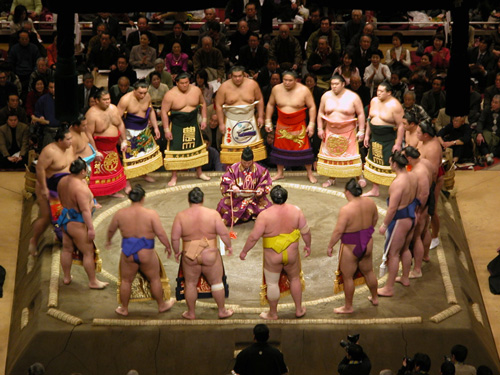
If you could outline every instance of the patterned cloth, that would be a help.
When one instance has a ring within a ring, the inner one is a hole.
[[[371,142],[366,161],[364,172],[364,177],[371,182],[382,185],[389,186],[396,176],[390,167],[389,160],[396,139],[397,133],[396,128],[392,125],[374,125],[370,126],[371,134]]]

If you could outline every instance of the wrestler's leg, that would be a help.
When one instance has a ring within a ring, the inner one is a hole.
[[[282,260],[283,262],[282,254],[277,254],[274,250],[264,248],[264,263],[263,267],[264,275],[269,275],[266,278],[267,289],[268,293],[269,311],[260,314],[261,319],[274,320],[278,319],[277,310],[280,295],[279,290],[279,279],[283,267]],[[290,292],[292,292],[291,276],[288,275],[290,282]]]
[[[272,175],[272,180],[274,181],[279,180],[284,178],[284,165],[279,165],[278,163],[277,168],[277,172],[273,177]]]
[[[116,313],[124,316],[128,316],[128,307],[131,291],[131,285],[137,272],[139,268],[138,264],[134,262],[132,255],[127,258],[121,251],[120,256],[121,282],[120,291],[121,306],[117,307],[115,311]]]
[[[182,263],[182,268],[185,280],[185,288],[184,292],[187,306],[188,310],[183,313],[182,316],[187,319],[195,319],[195,306],[198,294],[197,289],[197,284],[202,271],[201,270],[201,266],[195,261],[190,260],[183,256]]]
[[[423,256],[423,261],[428,262],[430,261],[429,254],[430,247],[431,241],[431,234],[429,226],[430,218],[428,214],[425,219],[424,227],[421,236],[424,251]]]
[[[362,196],[369,197],[378,197],[380,193],[379,192],[379,184],[373,183],[372,188],[369,192],[362,194]]]
[[[314,177],[312,169],[312,165],[308,164],[310,165],[305,165],[306,170],[307,172],[307,176],[309,181],[314,184],[317,183],[317,179]]]
[[[37,256],[38,254],[37,246],[40,238],[50,224],[51,222],[50,207],[48,201],[42,197],[40,188],[38,183],[36,183],[36,191],[37,203],[39,207],[39,216],[33,224],[33,235],[29,242],[29,253],[33,256]]]
[[[400,259],[402,266],[402,275],[395,278],[395,281],[402,284],[404,286],[409,286],[410,284],[409,275],[411,267],[412,256],[409,247],[410,242],[413,236],[414,230],[412,229],[408,233],[400,255]]]
[[[70,236],[64,231],[62,231],[63,235],[62,244],[62,250],[60,258],[62,270],[63,270],[63,283],[66,285],[70,284],[72,279],[71,273],[72,257],[74,246],[73,242]]]
[[[177,171],[172,171],[172,175],[170,180],[167,185],[171,187],[175,186],[177,182]]]
[[[425,209],[419,216],[414,232],[412,240],[413,242],[413,251],[414,265],[413,269],[410,273],[409,278],[418,278],[422,276],[422,270],[421,270],[424,253],[424,249],[422,239],[422,234],[424,227],[425,223],[425,219],[427,215],[427,209]]]
[[[126,182],[126,187],[124,189],[125,194],[127,194],[128,195],[132,189],[131,184],[129,179],[127,179]]]
[[[298,243],[294,243],[289,246],[288,250],[288,264],[283,267],[287,274],[290,282],[290,291],[295,304],[296,312],[296,317],[299,318],[306,314],[306,308],[302,304],[302,286],[300,276],[301,267],[300,264],[300,256],[298,252]]]
[[[175,304],[175,299],[171,299],[168,301],[164,301],[163,296],[163,291],[161,283],[160,274],[160,266],[159,262],[158,257],[154,249],[142,249],[137,253],[140,263],[139,268],[144,274],[150,282],[151,293],[158,305],[158,309],[160,313],[168,310]]]
[[[151,183],[156,181],[155,179],[148,174],[144,174],[146,175],[143,175],[144,180],[147,182]]]
[[[378,282],[373,270],[372,249],[373,251],[373,238],[369,242],[365,253],[358,263],[358,266],[365,279],[371,294],[368,298],[374,306],[378,306],[378,296],[377,292]]]
[[[388,274],[387,281],[385,286],[376,290],[379,296],[391,297],[394,292],[394,285],[398,271],[401,252],[401,250],[405,244],[408,232],[411,229],[412,219],[408,218],[397,220],[392,235],[392,239],[389,250],[387,263],[388,267]]]
[[[202,180],[205,181],[209,181],[211,178],[205,174],[203,173],[202,168],[201,166],[197,167],[196,168],[196,172],[197,178]]]
[[[225,291],[222,280],[223,274],[223,266],[220,254],[217,255],[218,249],[207,249],[201,253],[202,262],[201,271],[212,288],[212,295],[218,307],[218,314],[219,318],[226,318],[233,315],[233,309],[225,309]]]
[[[358,265],[358,261],[357,257],[353,253],[354,245],[343,245],[344,247],[340,263],[340,269],[342,273],[344,285],[345,305],[337,308],[334,308],[334,312],[343,314],[352,313],[353,311],[352,304],[354,292],[354,282],[353,277],[357,269]]]
[[[430,249],[436,248],[439,244],[439,240],[440,222],[438,214],[438,202],[440,195],[444,182],[444,176],[440,176],[437,180],[434,193],[435,197],[435,210],[434,214],[431,218],[432,241],[431,242]]]
[[[327,179],[322,185],[323,188],[325,188],[335,185],[336,179],[332,177],[331,177]]]
[[[361,188],[362,188],[366,187],[367,183],[363,176],[363,175],[357,177],[357,180]]]
[[[94,248],[94,243],[88,239],[87,228],[85,224],[77,222],[69,222],[67,225],[68,233],[73,239],[74,245],[83,253],[83,266],[88,276],[89,282],[89,287],[92,289],[102,289],[110,283],[106,282],[103,282],[97,279],[95,273]]]

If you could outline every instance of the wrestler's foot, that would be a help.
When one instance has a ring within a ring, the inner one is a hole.
[[[437,238],[432,238],[430,246],[430,249],[433,249],[437,247],[440,243],[439,237],[435,237]]]
[[[423,260],[423,261],[427,263],[430,262],[430,257],[426,257],[428,258],[424,257]]]
[[[367,183],[365,179],[362,177],[360,177],[358,181],[358,183],[362,189],[363,188],[366,187]]]
[[[69,278],[63,277],[63,284],[65,285],[69,285],[72,281],[72,277],[71,274]]]
[[[272,181],[281,180],[279,179],[284,179],[284,175],[279,173],[275,174],[277,175],[272,176]]]
[[[305,316],[306,312],[306,308],[303,306],[301,306],[300,309],[296,310],[296,318],[303,318],[301,317]]]
[[[220,319],[224,319],[230,317],[234,314],[234,311],[231,309],[224,309],[221,313],[219,310],[218,316]]]
[[[154,178],[148,175],[144,175],[143,177],[145,181],[151,183],[157,181]]]
[[[392,297],[393,295],[393,290],[392,288],[384,287],[382,288],[377,289],[377,292],[378,296],[387,297]]]
[[[209,181],[211,178],[203,173],[202,173],[198,176],[197,177],[197,178],[202,180],[205,181]]]
[[[128,195],[132,189],[131,185],[130,185],[127,180],[127,184],[125,188],[124,189],[125,194],[127,194]]]
[[[369,296],[367,297],[370,302],[371,302],[373,306],[378,306],[379,302],[377,297]]]
[[[171,298],[171,299],[167,301],[163,301],[161,305],[160,305],[158,309],[160,313],[168,311],[175,303],[177,301],[173,298]]]
[[[117,193],[111,194],[110,197],[117,198],[123,198],[126,196],[118,192]]]
[[[170,187],[176,186],[177,178],[177,177],[172,176],[171,180],[169,181],[167,185]]]
[[[378,197],[379,195],[379,190],[377,189],[373,189],[368,192],[361,195],[363,196],[366,197]]]
[[[102,207],[102,205],[96,201],[94,206],[96,210],[97,209],[103,208]]]
[[[259,315],[260,317],[261,318],[267,320],[277,320],[278,318],[277,314],[270,314],[270,312],[263,312]]]
[[[92,289],[104,289],[110,283],[106,282],[103,282],[96,279],[96,281],[94,282],[89,282],[89,288]]]
[[[33,256],[33,257],[37,257],[39,255],[37,247],[32,238],[31,240],[30,238],[29,246],[28,251],[29,249],[29,254]]]
[[[311,174],[312,175],[308,175],[308,180],[313,184],[317,183],[317,179]]]
[[[395,282],[402,284],[403,286],[408,287],[410,286],[410,283],[408,278],[398,276],[398,277],[395,278]]]
[[[183,312],[181,316],[186,319],[190,320],[194,320],[195,318],[195,313],[191,314],[187,311]]]
[[[331,186],[335,185],[336,181],[335,178],[330,178],[326,180],[322,185],[323,188],[327,188]]]
[[[354,309],[353,311],[352,306],[351,308],[347,308],[344,306],[340,306],[342,307],[334,308],[334,313],[339,314],[348,314],[353,313]]]
[[[116,313],[123,316],[128,316],[128,308],[122,307],[124,306],[120,306],[115,309],[115,311]]]
[[[413,279],[420,278],[422,277],[422,273],[421,271],[417,271],[414,270],[410,271],[409,275],[409,279]]]

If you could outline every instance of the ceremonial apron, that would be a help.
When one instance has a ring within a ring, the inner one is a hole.
[[[370,127],[371,133],[371,143],[366,160],[364,171],[364,177],[371,182],[386,186],[390,185],[396,176],[390,167],[389,160],[397,135],[394,125],[375,125]]]

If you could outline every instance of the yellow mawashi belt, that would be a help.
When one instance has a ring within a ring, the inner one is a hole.
[[[270,248],[274,250],[277,254],[283,253],[283,264],[286,265],[288,264],[288,254],[287,249],[291,244],[299,241],[300,237],[300,231],[301,230],[297,229],[287,234],[280,234],[276,236],[272,237],[267,237],[263,238],[263,248]]]

